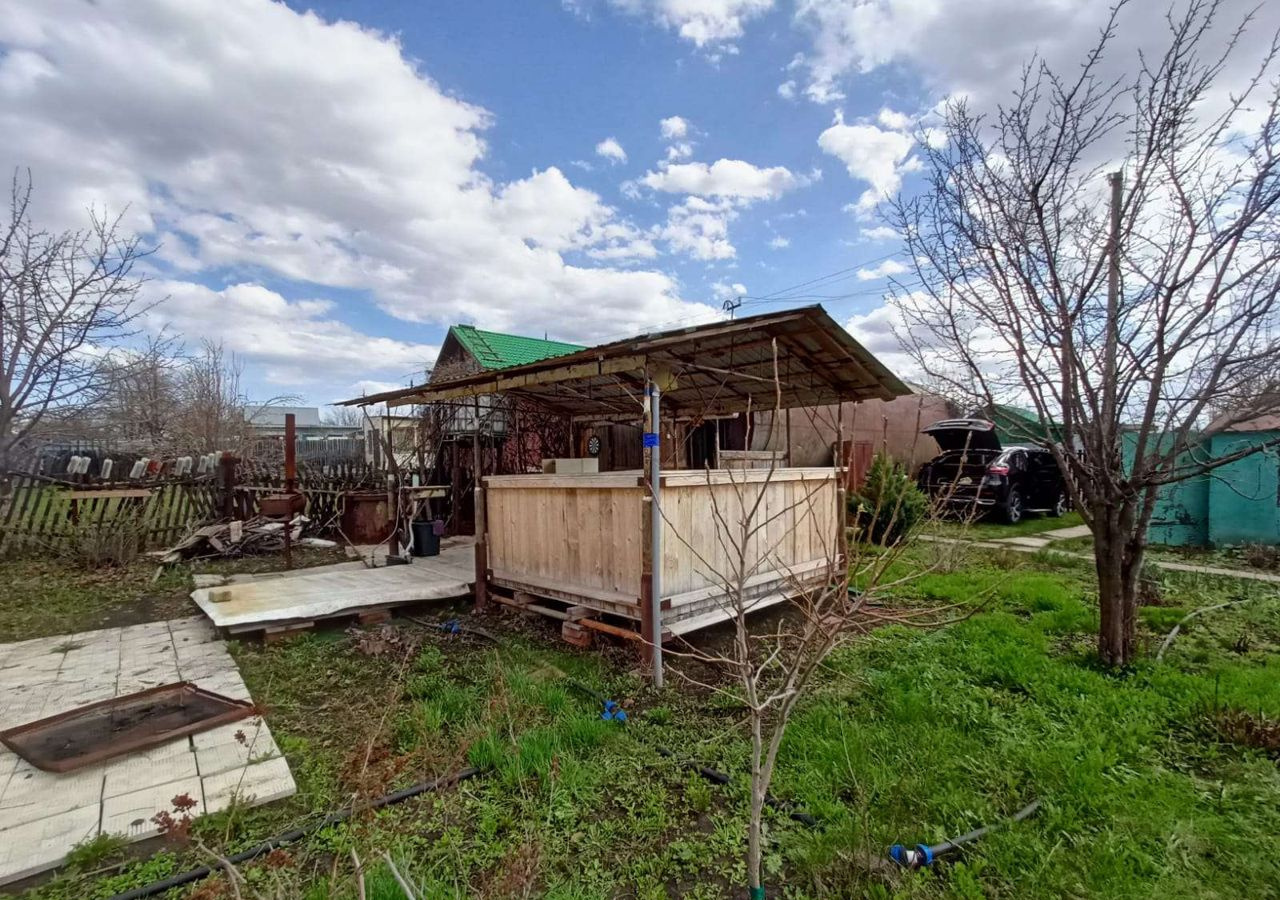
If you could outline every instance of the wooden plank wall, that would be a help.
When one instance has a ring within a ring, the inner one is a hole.
[[[644,511],[644,491],[635,476],[523,476],[486,478],[489,566],[496,578],[561,593],[638,605],[640,593],[642,518]]]
[[[747,592],[752,598],[793,586],[793,579],[824,578],[837,536],[836,479],[832,468],[673,472],[663,476],[662,504],[664,512],[663,587],[671,608],[663,615],[667,622],[700,615],[721,607],[726,585],[738,579],[738,547],[745,546]],[[636,475],[495,476],[486,479],[490,568],[496,583],[629,615],[638,615],[644,523],[648,513],[644,488]],[[759,497],[747,534],[741,525]]]
[[[812,572],[822,568],[834,546],[836,531],[836,482],[833,469],[735,470],[665,476],[661,501],[664,510],[663,587],[674,608],[694,592],[705,594],[738,580],[740,554],[745,558],[745,575],[753,584],[785,581],[789,570]]]

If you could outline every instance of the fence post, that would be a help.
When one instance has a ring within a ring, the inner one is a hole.
[[[228,451],[224,451],[220,459],[222,496],[222,514],[225,519],[235,519],[235,496],[234,491],[237,479],[236,474],[238,459]]]

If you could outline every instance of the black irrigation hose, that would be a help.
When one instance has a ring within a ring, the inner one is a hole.
[[[907,868],[918,868],[930,866],[938,857],[952,852],[962,846],[977,840],[991,832],[1012,823],[1022,821],[1037,811],[1042,802],[1038,799],[1029,803],[1011,817],[976,829],[959,836],[934,845],[917,845],[913,850],[897,843],[891,847],[889,853],[890,859]]]
[[[356,812],[380,809],[428,792],[439,790],[480,774],[480,768],[470,767],[451,775],[390,793],[367,803],[354,806],[329,815],[307,826],[290,830],[227,858],[227,862],[236,865],[256,858],[284,845],[292,843],[322,828],[343,822]],[[135,900],[156,895],[209,877],[215,870],[208,866],[202,866],[113,896],[109,900]]]
[[[788,802],[779,800],[766,794],[765,805],[777,811],[787,813],[791,819],[811,827],[817,827],[819,823],[816,818],[806,812],[793,810],[793,805]],[[682,767],[695,772],[708,781],[722,786],[728,784],[731,778],[728,774],[696,763],[687,761],[679,763]],[[602,694],[575,679],[567,679],[568,685],[603,704],[607,715],[614,704]],[[673,751],[663,746],[654,747],[660,756],[673,759],[677,758]]]
[[[793,820],[811,827],[817,827],[819,823],[815,817],[803,811],[795,811],[791,802],[779,800],[770,795],[766,794],[764,804],[777,812],[784,812]],[[730,780],[730,775],[714,769],[699,765],[695,762],[681,762],[682,767],[695,772],[708,781],[720,785],[728,784]],[[676,759],[675,753],[666,747],[658,746],[656,750],[661,756]]]

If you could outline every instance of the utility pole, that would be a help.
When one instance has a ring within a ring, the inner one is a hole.
[[[1108,176],[1110,188],[1110,235],[1108,245],[1108,280],[1103,369],[1103,399],[1102,410],[1103,426],[1112,450],[1117,436],[1115,431],[1117,394],[1116,385],[1119,326],[1121,211],[1123,199],[1123,174],[1117,170]]]

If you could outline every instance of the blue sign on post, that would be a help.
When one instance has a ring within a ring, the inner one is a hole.
[[[645,448],[655,448],[659,446],[659,436],[657,433],[649,432],[643,432],[642,446]]]

